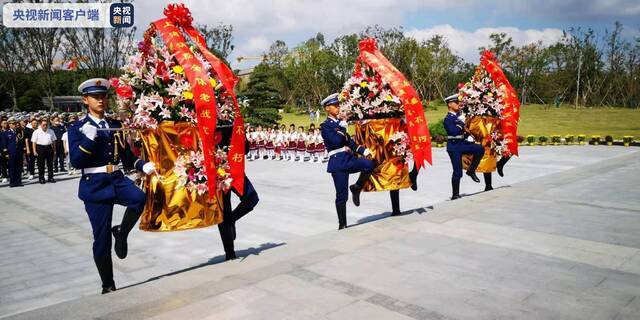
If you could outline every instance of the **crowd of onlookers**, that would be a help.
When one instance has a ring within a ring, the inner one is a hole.
[[[54,174],[60,172],[75,176],[76,172],[70,165],[68,157],[68,147],[67,128],[70,123],[85,115],[81,113],[62,113],[32,112],[8,113],[0,112],[0,179],[3,184],[9,182],[11,187],[18,187],[23,185],[23,180],[32,180],[37,177],[39,184],[55,183]]]

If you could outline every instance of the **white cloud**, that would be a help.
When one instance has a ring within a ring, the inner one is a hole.
[[[319,32],[323,33],[328,41],[341,34],[359,32],[367,26],[377,24],[387,27],[402,25],[405,13],[413,9],[443,9],[451,4],[446,0],[425,1],[417,0],[406,0],[400,5],[396,0],[301,0],[297,1],[279,0],[234,0],[222,1],[186,0],[182,2],[191,10],[195,23],[200,24],[216,25],[220,22],[233,25],[235,50],[230,58],[234,60],[239,55],[259,56],[274,40],[284,40],[290,46],[294,46]],[[163,18],[162,10],[167,5],[161,1],[135,1],[136,25],[144,30],[151,21]],[[244,64],[237,67],[247,66]]]
[[[272,43],[266,37],[262,36],[253,36],[255,37],[250,37],[245,41],[238,46],[234,51],[234,57],[243,56],[256,56],[263,52],[267,50]]]
[[[562,30],[558,29],[549,28],[541,30],[531,29],[523,30],[513,27],[481,28],[474,31],[468,31],[457,29],[452,26],[448,25],[440,25],[429,28],[408,30],[405,34],[418,40],[427,40],[436,35],[441,35],[445,37],[451,49],[467,61],[472,62],[477,62],[479,58],[478,48],[484,46],[489,46],[491,42],[489,36],[494,33],[506,33],[513,38],[513,45],[520,46],[533,43],[540,41],[545,45],[549,45],[558,41],[562,36]]]

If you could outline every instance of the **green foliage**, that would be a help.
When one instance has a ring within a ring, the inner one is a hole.
[[[278,112],[284,102],[280,95],[279,91],[274,88],[268,81],[271,71],[267,65],[261,64],[255,68],[246,89],[242,94],[246,99],[248,106],[245,110],[244,116],[246,121],[255,125],[260,125],[264,126],[277,124],[281,117]]]
[[[430,123],[428,127],[429,127],[429,131],[430,135],[432,138],[436,138],[438,136],[446,137],[447,135],[446,131],[444,127],[443,119],[438,120],[438,121]]]
[[[573,144],[575,141],[575,136],[570,134],[565,136],[565,143],[568,144]]]
[[[530,145],[534,143],[535,143],[536,139],[537,138],[533,135],[528,135],[527,137],[527,141]]]
[[[543,135],[538,137],[538,140],[540,144],[545,145],[548,141],[548,137]]]

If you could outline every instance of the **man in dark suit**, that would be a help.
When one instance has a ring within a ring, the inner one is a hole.
[[[68,133],[70,150],[70,160],[74,168],[83,169],[79,185],[79,198],[83,201],[92,227],[94,239],[93,246],[94,260],[101,278],[103,294],[116,290],[113,278],[113,270],[111,256],[111,234],[115,239],[114,251],[119,258],[124,259],[127,254],[127,236],[138,220],[144,208],[146,200],[146,194],[134,185],[133,181],[124,176],[118,165],[122,161],[147,174],[151,174],[156,170],[153,162],[146,163],[133,155],[121,132],[107,130],[122,127],[121,122],[105,118],[105,112],[108,108],[108,93],[109,83],[106,79],[96,78],[83,82],[78,88],[88,109],[88,115],[70,126]],[[121,224],[111,228],[113,204],[127,206]]]
[[[345,121],[338,120],[339,108],[338,94],[334,93],[326,98],[321,102],[327,113],[327,118],[321,125],[321,134],[328,153],[329,159],[327,167],[327,172],[331,173],[336,191],[336,198],[335,202],[339,225],[338,229],[343,229],[347,227],[346,210],[346,205],[348,198],[348,190],[352,191],[352,199],[355,205],[359,206],[359,198],[360,192],[364,184],[368,179],[376,165],[374,161],[370,159],[371,152],[367,149],[357,145],[353,139],[348,134],[346,129],[347,125]],[[357,181],[354,185],[348,186],[350,173],[361,173]],[[361,155],[361,157],[355,155],[355,153]]]

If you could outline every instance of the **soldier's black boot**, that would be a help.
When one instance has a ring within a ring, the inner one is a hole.
[[[480,179],[477,176],[475,172],[482,158],[482,156],[477,155],[473,155],[471,163],[466,173],[474,182],[479,183],[480,183]]]
[[[347,228],[346,208],[346,203],[341,203],[343,204],[336,204],[336,208],[339,224],[339,230]]]
[[[452,179],[452,195],[451,200],[455,200],[460,198],[459,192],[460,186],[460,179]]]
[[[368,180],[372,173],[372,171],[367,171],[369,172],[361,172],[358,179],[355,184],[354,184],[349,187],[352,194],[352,200],[355,206],[359,206],[360,202],[359,196],[363,187],[365,182]]]
[[[223,222],[218,224],[219,231],[225,253],[225,261],[236,259],[234,244],[235,234],[235,222],[231,208],[231,191],[226,192],[228,193],[223,194]]]
[[[222,222],[218,226],[219,231],[225,253],[225,261],[236,259],[237,257],[235,253],[233,236],[230,223]]]
[[[401,214],[399,200],[399,190],[391,190],[390,193],[391,202],[392,206],[392,211],[391,216],[397,216]]]
[[[417,191],[418,186],[417,185],[417,180],[418,172],[419,172],[415,163],[413,169],[409,172],[409,176],[411,183],[411,189],[415,191]]]
[[[110,254],[105,256],[94,256],[94,261],[98,270],[98,272],[102,282],[102,295],[116,290],[115,284],[113,278],[113,268]]]
[[[128,252],[128,248],[127,239],[129,233],[133,228],[141,215],[141,211],[130,208],[126,208],[121,224],[113,227],[112,229],[112,233],[115,239],[114,250],[119,258],[122,259],[126,258]]]
[[[484,191],[488,191],[493,190],[492,183],[492,174],[490,173],[483,173],[484,180],[485,184],[485,188]]]
[[[503,177],[504,175],[503,171],[505,164],[509,161],[510,157],[502,157],[497,163],[497,171],[500,177]]]

